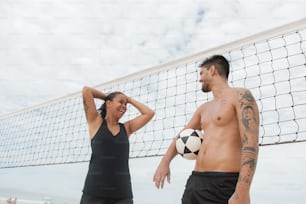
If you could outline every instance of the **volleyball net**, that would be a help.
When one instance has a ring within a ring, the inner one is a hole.
[[[199,64],[208,57],[214,54],[222,54],[230,61],[231,71],[229,77],[229,85],[235,87],[244,87],[250,89],[257,101],[260,113],[260,145],[271,145],[306,141],[306,53],[306,18],[302,20],[211,49],[185,57],[157,66],[96,86],[102,92],[121,91],[154,109],[156,113],[154,118],[144,127],[133,134],[130,140],[130,158],[158,156],[165,153],[173,138],[187,123],[198,106],[213,98],[211,93],[203,93],[199,81]],[[0,168],[11,168],[15,167],[85,162],[89,161],[91,153],[90,143],[80,90],[80,92],[0,117]],[[134,107],[128,105],[128,109],[122,121],[135,117],[138,112]],[[102,101],[96,101],[99,107]]]

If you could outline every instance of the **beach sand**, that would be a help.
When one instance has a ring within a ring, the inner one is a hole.
[[[13,204],[6,201],[0,201],[0,204]],[[19,204],[19,202],[16,202],[16,204]]]
[[[7,202],[7,200],[0,200],[0,204],[41,204],[48,203],[48,204],[51,202],[36,201],[32,201],[18,200],[18,198],[16,202]]]

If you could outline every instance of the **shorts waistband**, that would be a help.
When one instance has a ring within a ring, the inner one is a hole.
[[[199,176],[204,176],[215,177],[213,176],[221,177],[219,176],[224,177],[237,177],[239,176],[239,172],[226,172],[210,171],[200,172],[196,171],[192,171],[192,175]]]

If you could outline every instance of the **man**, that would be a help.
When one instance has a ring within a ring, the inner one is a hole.
[[[232,88],[228,86],[229,64],[226,58],[220,55],[214,55],[203,62],[200,66],[200,83],[202,83],[202,91],[206,93],[211,91],[213,95],[213,99],[201,105],[196,111],[189,122],[183,129],[189,128],[203,130],[205,133],[201,148],[197,157],[194,170],[188,180],[185,189],[182,199],[182,204],[250,204],[250,198],[249,192],[257,161],[258,153],[259,116],[257,104],[250,91],[244,88]],[[169,166],[171,161],[177,154],[174,139],[160,163],[156,171],[153,179],[157,188],[163,188],[165,178],[170,183],[170,170]]]

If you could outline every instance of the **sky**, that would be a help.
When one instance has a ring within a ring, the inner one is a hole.
[[[195,53],[298,20],[306,17],[306,0],[256,0],[252,1],[234,0],[217,1],[213,0],[191,0],[187,1],[179,0],[127,0],[123,1],[115,0],[0,0],[0,116],[73,93],[80,91],[84,85],[93,86],[163,63],[188,55]]]

